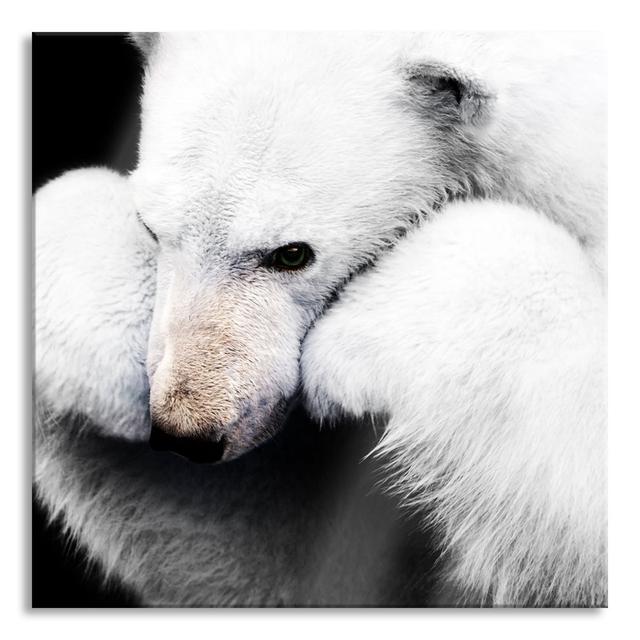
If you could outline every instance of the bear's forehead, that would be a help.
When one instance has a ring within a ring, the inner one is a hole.
[[[172,36],[164,40],[150,66],[144,92],[139,168],[136,172],[137,196],[143,214],[176,234],[185,226],[214,243],[226,242],[230,235],[246,235],[249,230],[263,238],[282,237],[287,227],[293,235],[298,225],[308,230],[353,218],[356,211],[372,213],[374,209],[398,203],[415,189],[425,173],[417,160],[425,155],[420,125],[396,102],[401,80],[393,63],[392,49],[383,38],[300,34],[221,36],[215,34],[197,37]],[[351,226],[340,225],[347,233]]]
[[[161,157],[171,162],[196,163],[208,154],[224,160],[220,164],[223,169],[239,158],[263,167],[267,161],[288,165],[290,170],[310,164],[308,156],[312,153],[319,157],[331,153],[332,139],[361,137],[383,128],[399,79],[393,63],[395,56],[372,35],[353,36],[318,34],[202,34],[198,36],[174,34],[164,37],[148,71],[144,87],[142,153]],[[267,158],[270,148],[275,153],[273,158]]]

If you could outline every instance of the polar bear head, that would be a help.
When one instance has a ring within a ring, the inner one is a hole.
[[[311,325],[346,280],[453,193],[483,189],[474,164],[474,133],[490,115],[492,96],[477,80],[425,54],[418,35],[329,34],[140,34],[136,39],[146,58],[139,165],[132,177],[139,218],[158,242],[157,294],[147,362],[155,440],[205,459],[230,459],[260,443],[275,431],[298,388],[300,345]]]

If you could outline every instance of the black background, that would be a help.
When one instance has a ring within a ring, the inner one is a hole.
[[[69,169],[99,165],[112,167],[124,172],[135,168],[139,126],[138,99],[142,76],[141,60],[137,51],[123,34],[34,34],[32,48],[32,181],[34,191],[45,183]],[[44,511],[34,501],[32,525],[32,606],[37,607],[131,606],[135,604],[133,597],[115,584],[106,584],[96,567],[89,565],[81,550],[62,536],[58,523],[48,524]]]
[[[137,51],[123,34],[64,35],[34,34],[33,41],[32,99],[33,179],[33,190],[69,169],[94,165],[106,165],[125,171],[135,167],[138,129],[138,97],[142,76],[141,60]]]

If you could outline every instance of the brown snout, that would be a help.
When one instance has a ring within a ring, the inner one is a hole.
[[[156,449],[171,450],[199,463],[231,460],[259,446],[280,429],[287,405],[297,386],[299,341],[295,307],[286,306],[286,300],[279,300],[279,290],[268,283],[252,282],[218,287],[215,291],[194,290],[183,283],[167,297],[175,299],[159,315],[152,337],[148,362],[152,431],[150,444]]]
[[[235,388],[215,363],[210,363],[209,353],[195,353],[191,350],[181,350],[182,357],[174,358],[172,362],[165,362],[156,373],[152,382],[150,399],[152,426],[150,445],[157,450],[170,450],[195,462],[214,463],[235,455],[233,450],[237,448],[232,427],[237,419],[236,403],[230,397]]]

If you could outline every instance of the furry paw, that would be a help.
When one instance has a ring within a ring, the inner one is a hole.
[[[148,429],[148,390],[145,366],[146,345],[155,292],[155,244],[138,221],[126,178],[106,169],[84,169],[69,172],[46,185],[35,196],[36,256],[35,319],[35,380],[37,400],[53,415],[76,414],[88,418],[103,434],[130,439],[139,439],[146,436]]]

